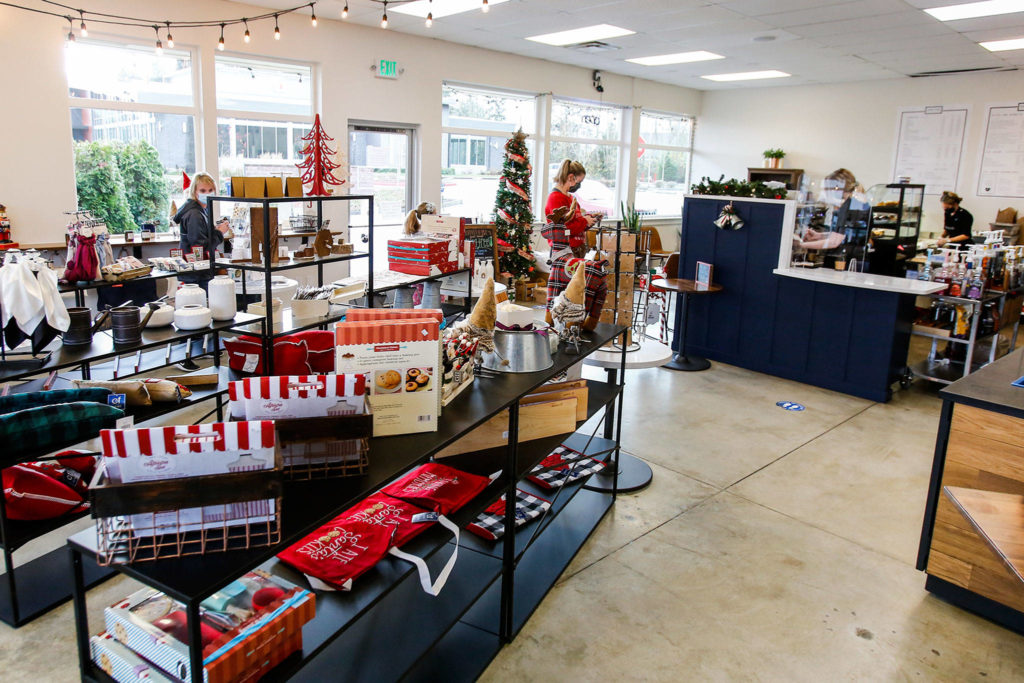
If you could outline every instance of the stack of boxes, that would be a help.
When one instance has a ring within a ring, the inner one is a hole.
[[[634,316],[634,302],[637,256],[636,250],[637,242],[637,235],[629,232],[603,231],[601,235],[601,248],[609,259],[606,278],[608,290],[608,297],[600,318],[601,322],[631,326]],[[627,334],[627,343],[632,343],[632,329]],[[616,261],[618,265],[618,276],[616,276]]]

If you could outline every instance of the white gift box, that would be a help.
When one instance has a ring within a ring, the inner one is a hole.
[[[229,383],[230,413],[233,420],[270,420],[321,417],[362,412],[363,398],[366,388],[365,375],[360,373],[296,376],[252,377]]]

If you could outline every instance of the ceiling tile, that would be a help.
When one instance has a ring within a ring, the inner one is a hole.
[[[824,6],[833,6],[843,4],[842,0],[731,0],[724,2],[719,2],[718,4],[734,11],[750,16],[758,16],[816,8]]]
[[[821,37],[854,33],[859,32],[918,26],[938,23],[927,15],[915,10],[911,10],[882,15],[805,25],[788,28],[794,33],[807,37]]]
[[[786,12],[760,17],[760,19],[781,27],[797,26],[885,15],[907,10],[902,3],[891,0],[858,0],[851,2],[845,2],[841,4],[820,6],[791,12]]]

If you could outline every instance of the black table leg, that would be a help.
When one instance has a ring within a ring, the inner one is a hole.
[[[679,349],[671,361],[662,367],[679,371],[702,371],[710,368],[711,364],[707,359],[695,356],[688,356],[685,351],[689,303],[689,294],[680,291],[678,303],[681,308],[681,320],[679,332]]]
[[[605,408],[604,421],[604,438],[610,440],[614,440],[615,414],[613,408],[614,403]],[[608,384],[613,385],[617,385],[617,369],[613,368],[606,368]]]

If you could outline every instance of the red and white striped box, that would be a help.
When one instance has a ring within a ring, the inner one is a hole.
[[[435,313],[426,318],[413,319],[400,317],[376,320],[348,320],[337,324],[335,329],[336,347],[336,368],[339,373],[359,372],[366,375],[373,415],[373,433],[378,436],[436,431],[441,399],[440,375],[441,361],[440,323]]]
[[[333,414],[353,414],[362,412],[366,390],[366,376],[360,372],[348,374],[262,377],[253,377],[229,383],[229,401],[231,418],[237,420],[269,420],[324,417]]]
[[[90,648],[92,661],[111,678],[120,683],[172,683],[176,680],[142,658],[129,648],[121,644],[108,633],[104,632],[90,638]]]
[[[346,313],[346,322],[404,319],[412,320],[421,319],[434,320],[440,323],[443,319],[443,312],[438,309],[412,309],[380,308],[351,308]]]

